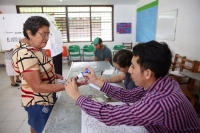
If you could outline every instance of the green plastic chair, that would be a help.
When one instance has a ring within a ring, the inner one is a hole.
[[[80,52],[80,47],[77,45],[70,45],[68,49],[69,56],[69,60],[70,62],[68,63],[71,63],[73,57],[80,57],[80,62],[81,60],[81,58],[82,56]]]
[[[114,56],[114,53],[125,48],[123,45],[114,45],[113,49],[112,50]]]
[[[93,45],[85,45],[83,48],[83,62],[85,60],[84,57],[94,57],[94,51],[95,49]]]

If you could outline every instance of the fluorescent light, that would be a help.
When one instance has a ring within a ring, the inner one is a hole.
[[[62,2],[62,0],[59,1]]]

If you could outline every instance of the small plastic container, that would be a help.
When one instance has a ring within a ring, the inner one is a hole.
[[[80,73],[81,74],[78,74],[76,78],[78,79],[83,78],[86,73],[90,73],[89,69],[87,67],[85,71]]]

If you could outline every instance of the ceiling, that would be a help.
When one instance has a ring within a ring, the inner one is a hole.
[[[132,5],[136,4],[136,3],[141,0],[62,0],[62,2],[59,0],[0,0],[0,5]]]

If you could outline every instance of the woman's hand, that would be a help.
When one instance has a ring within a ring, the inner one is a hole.
[[[65,85],[65,89],[67,93],[72,99],[77,100],[81,95],[78,90],[78,86],[77,86],[75,78],[74,78],[67,80],[67,81]]]
[[[82,85],[84,85],[88,84],[88,79],[87,78],[83,78],[85,79],[79,82],[76,80],[76,83],[78,87]]]
[[[56,79],[60,79],[63,80],[64,78],[62,75],[58,74],[55,73]]]

